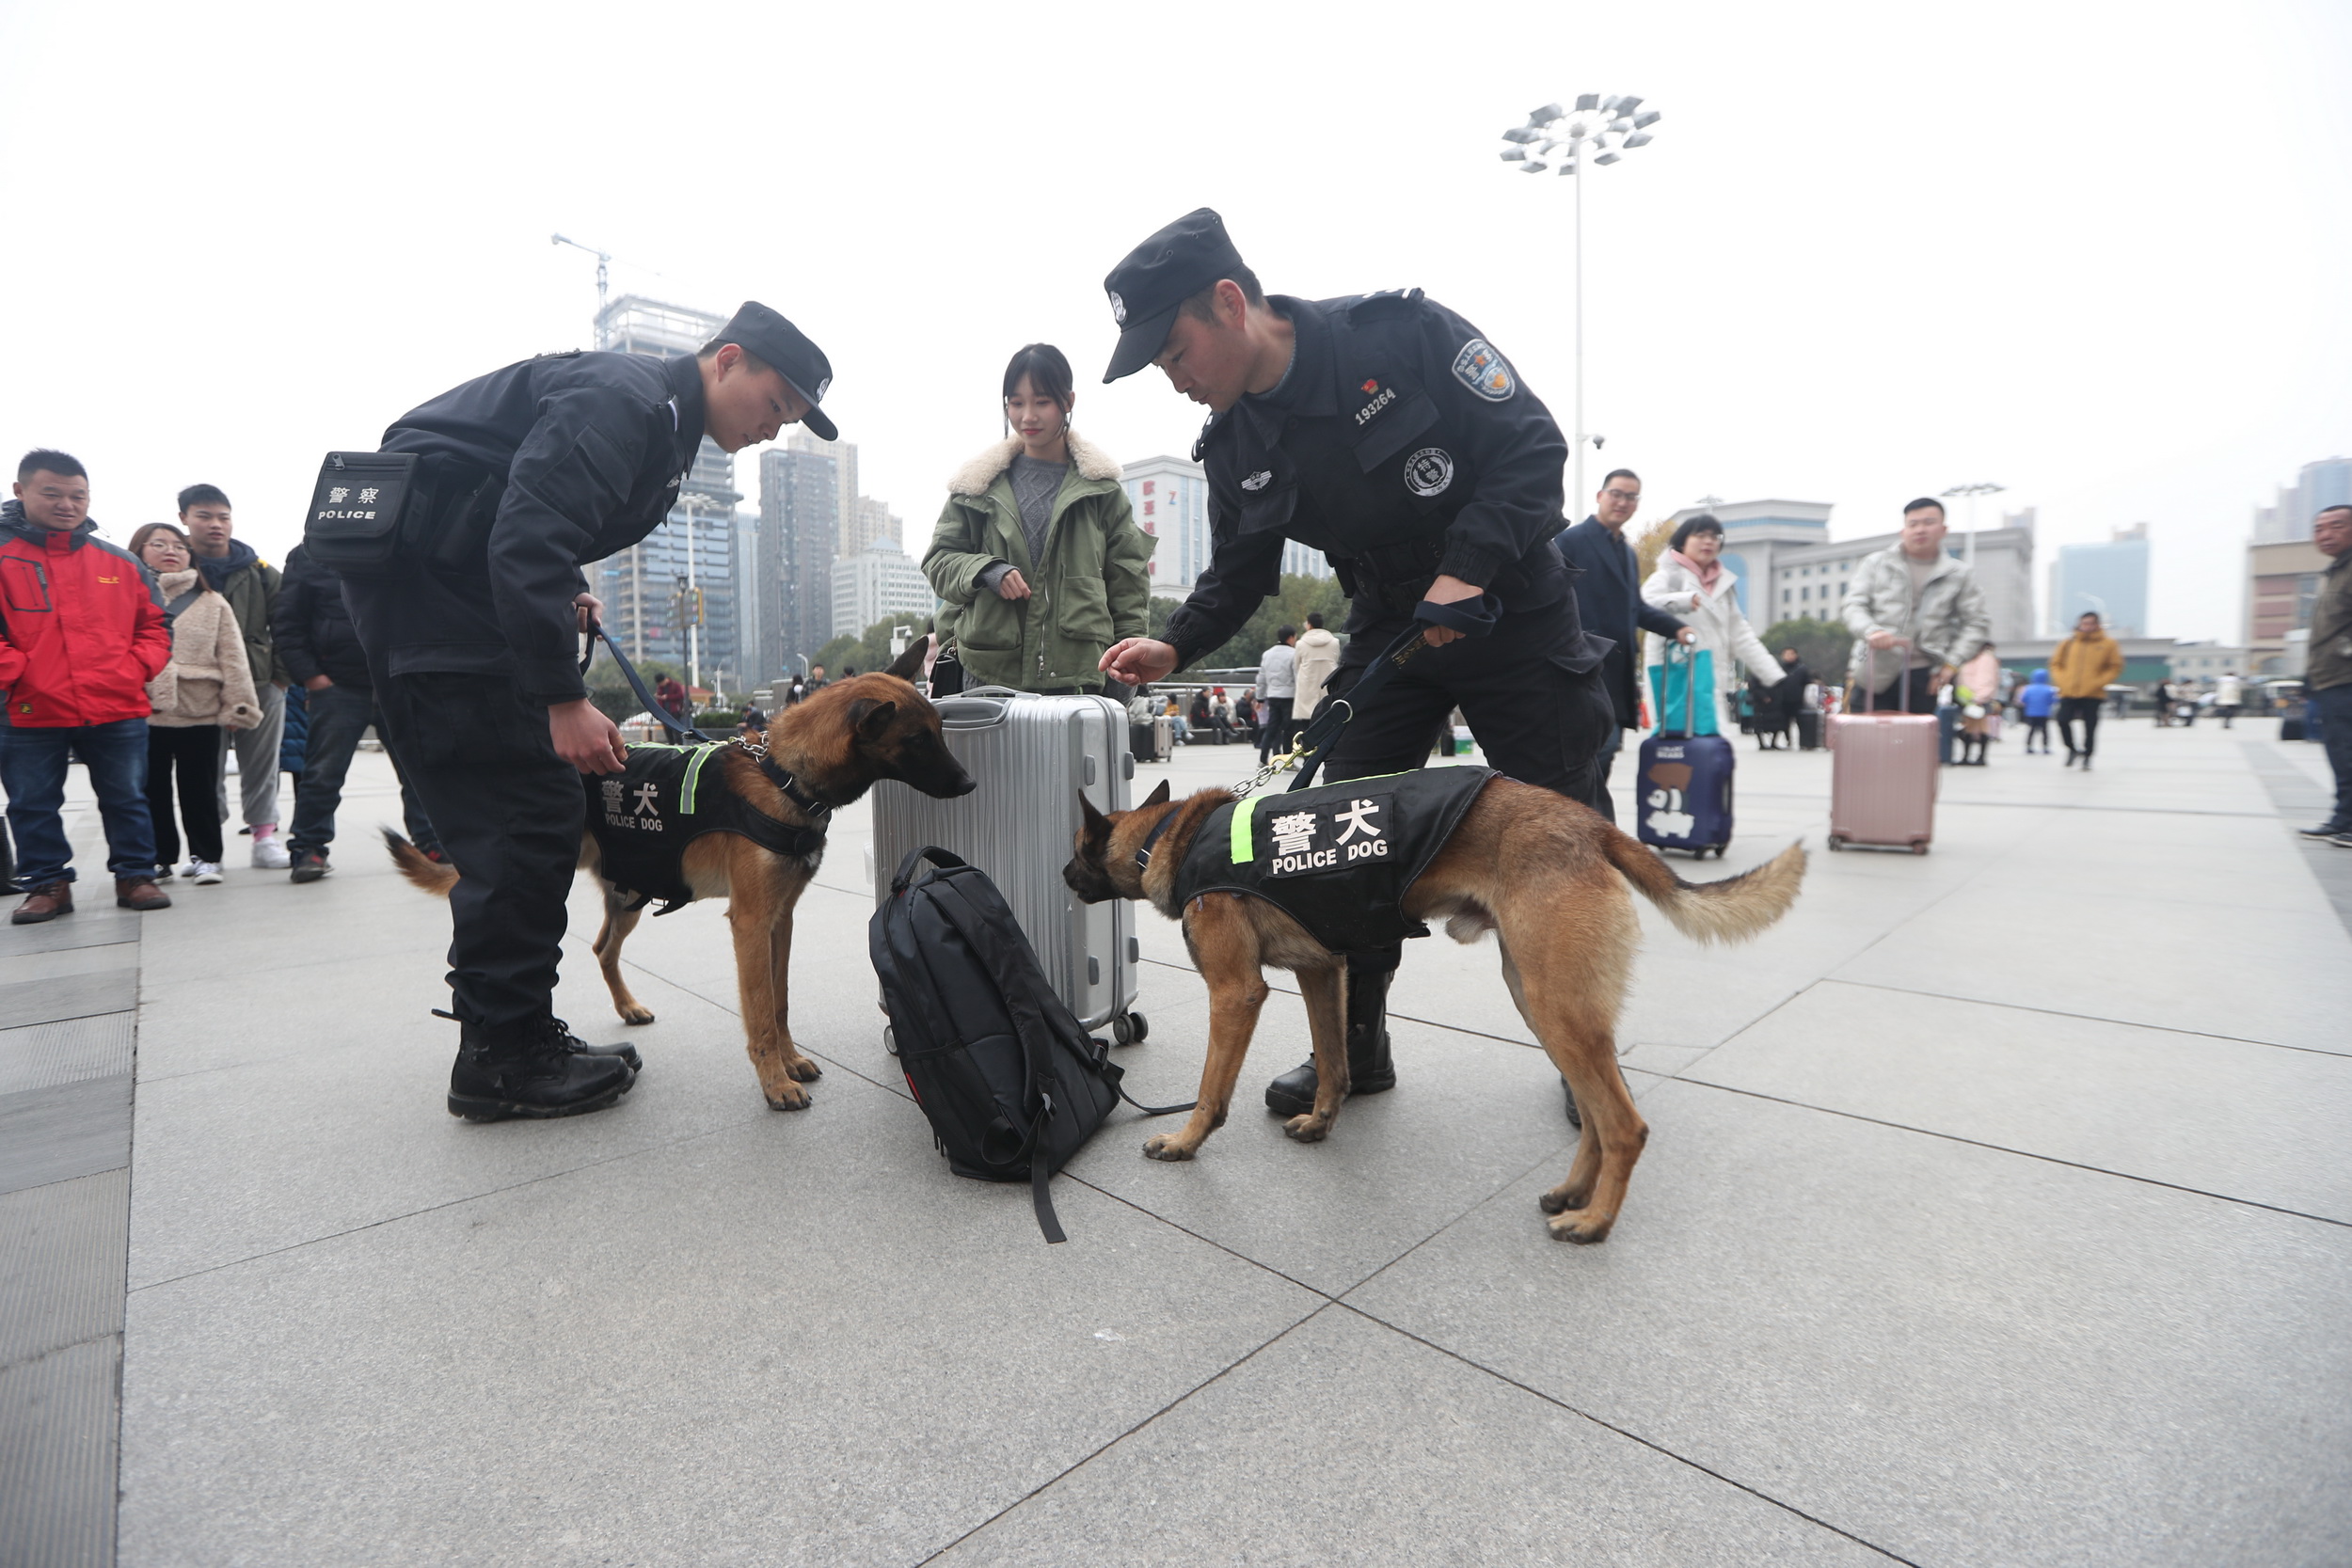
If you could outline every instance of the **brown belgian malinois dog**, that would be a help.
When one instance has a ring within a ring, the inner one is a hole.
[[[1585,1124],[1568,1178],[1539,1199],[1553,1238],[1584,1243],[1604,1241],[1614,1222],[1647,1131],[1616,1068],[1614,1029],[1641,933],[1626,883],[1648,897],[1684,935],[1703,942],[1747,940],[1772,926],[1792,904],[1806,867],[1805,850],[1794,844],[1766,864],[1730,879],[1697,885],[1682,880],[1651,851],[1582,804],[1543,788],[1497,776],[1482,791],[1405,895],[1403,913],[1413,920],[1445,921],[1448,934],[1466,943],[1498,931],[1503,979],[1519,1012],[1574,1093]],[[1344,960],[1273,903],[1232,890],[1207,893],[1175,908],[1176,875],[1201,823],[1234,795],[1213,788],[1170,804],[1166,782],[1136,809],[1105,816],[1089,807],[1064,880],[1085,901],[1141,897],[1182,925],[1188,948],[1211,992],[1210,1039],[1197,1106],[1184,1129],[1150,1138],[1143,1152],[1155,1160],[1187,1161],[1223,1121],[1268,988],[1262,972],[1268,965],[1295,973],[1308,1007],[1318,1091],[1311,1110],[1286,1122],[1288,1136],[1308,1143],[1327,1136],[1349,1086],[1344,1027]],[[1141,871],[1135,853],[1170,813],[1174,817]]]
[[[822,834],[832,811],[857,800],[879,779],[896,779],[936,798],[968,795],[976,784],[945,747],[938,713],[912,685],[928,644],[918,640],[889,670],[833,683],[776,716],[768,730],[767,753],[823,812],[813,816],[762,768],[755,750],[739,741],[726,746],[703,771],[702,787],[729,790],[767,816]],[[787,1022],[787,978],[794,907],[821,860],[821,843],[807,855],[780,854],[733,832],[709,832],[689,842],[680,860],[683,879],[697,897],[727,896],[748,1052],[769,1106],[777,1110],[803,1110],[812,1102],[803,1085],[821,1076],[818,1064],[798,1051]],[[579,866],[598,876],[606,914],[593,948],[620,1019],[630,1025],[652,1022],[656,1015],[632,995],[620,968],[621,948],[644,912],[603,874],[603,852],[593,831],[583,833]],[[399,870],[419,888],[446,897],[461,869],[431,860],[389,829],[385,836]]]

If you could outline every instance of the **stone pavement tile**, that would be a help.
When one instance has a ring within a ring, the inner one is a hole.
[[[1549,1242],[1534,1200],[1546,1178],[1531,1176],[1349,1295],[1349,1305],[1915,1563],[2303,1564],[2348,1560],[2352,1538],[2342,1457],[2352,1445],[2352,1346],[2342,1304],[2352,1294],[2352,1229],[1692,1085],[1666,1080],[1643,1098],[1652,1134],[1613,1239],[1594,1249]]]
[[[138,1006],[138,968],[124,966],[46,978],[0,983],[0,1028],[9,1028],[130,1010]]]
[[[109,945],[137,941],[141,934],[141,914],[111,908],[96,909],[83,905],[72,915],[38,925],[19,927],[0,924],[0,959],[71,948]],[[0,962],[0,972],[8,966]]]
[[[116,1396],[121,1367],[121,1338],[111,1334],[0,1370],[0,1561],[34,1568],[113,1568],[116,1563]]]
[[[0,982],[14,984],[91,975],[112,970],[139,968],[141,949],[135,933],[132,939],[111,943],[49,947],[39,952],[0,956]]]
[[[130,1160],[132,1077],[127,1072],[16,1092],[0,1098],[0,1195],[55,1182],[65,1181],[126,1165]]]
[[[1831,982],[1819,985],[1681,1071],[1681,1077],[2352,1224],[2352,1057]]]
[[[922,1560],[1303,1319],[1322,1298],[1072,1181],[1055,1188],[1070,1243],[1047,1247],[1037,1235],[1025,1189],[951,1177],[913,1109],[869,1088],[798,1123],[788,1148],[766,1126],[730,1128],[707,1137],[133,1294],[125,1394],[123,1568],[199,1561],[310,1566],[326,1562],[903,1564]]]
[[[1149,1120],[1120,1112],[1067,1168],[1070,1174],[1312,1288],[1338,1294],[1406,1252],[1534,1165],[1565,1177],[1571,1139],[1556,1071],[1539,1051],[1392,1019],[1391,1032],[1400,1082],[1394,1092],[1348,1101],[1327,1140],[1311,1146],[1291,1140],[1263,1102],[1263,1085],[1308,1054],[1304,1004],[1279,990],[1268,1001],[1227,1124],[1208,1139],[1195,1161],[1170,1164],[1148,1159],[1139,1150],[1150,1135],[1182,1126],[1183,1116]],[[1155,1077],[1153,1092],[1189,1101],[1196,1091],[1204,1038],[1183,1085]]]
[[[133,1071],[135,1013],[123,1011],[0,1031],[0,1096]]]
[[[1993,876],[1959,891],[1833,973],[1840,980],[2322,1050],[2352,1052],[2352,941],[2342,927],[2322,916],[2236,906],[2209,910],[2139,897],[2137,886],[2120,876],[2058,897],[2023,900]],[[1985,952],[1992,961],[1970,965],[1953,961],[1957,953]],[[2142,879],[2161,876],[2153,860]]]
[[[0,1196],[0,1367],[11,1365],[121,1330],[129,1167],[124,1167]]]
[[[175,1078],[290,1058],[310,1058],[353,1047],[377,1048],[397,1040],[429,1042],[453,1053],[456,1026],[432,1017],[431,1007],[449,1006],[445,961],[436,953],[373,952],[273,971],[267,997],[258,996],[256,976],[233,965],[224,970],[216,961],[209,974],[161,981],[147,975],[140,1012],[138,1064],[141,1085],[153,1085]]]
[[[227,883],[198,889],[175,883],[179,904],[147,927],[141,968],[149,990],[219,974],[222,933],[232,932],[238,947],[281,972],[365,956],[392,969],[421,962],[437,974],[449,941],[449,918],[446,903],[411,887],[389,870],[339,868],[335,875],[314,884],[294,885],[283,872],[230,871]],[[354,856],[369,851],[363,840],[354,847]]]
[[[836,1098],[872,1090],[847,1075],[816,1084],[813,1111],[790,1116],[767,1110],[745,1055],[738,1020],[675,990],[658,1005],[662,1022],[627,1035],[643,1052],[646,1067],[630,1094],[612,1109],[582,1117],[475,1125],[449,1116],[444,1106],[457,1028],[418,1009],[389,1016],[363,1010],[334,1041],[306,1053],[144,1082],[139,1094],[131,1275],[135,1287],[221,1265],[741,1123],[754,1124],[784,1149]],[[591,967],[585,980],[567,976],[557,998],[571,1019],[593,1018],[605,991]],[[625,1033],[617,1027],[589,1029],[586,1037],[611,1041]]]
[[[1319,1565],[1656,1565],[1660,1568],[1773,1564],[1885,1564],[1882,1554],[1342,1307],[1330,1307],[932,1560],[942,1568],[989,1568],[1073,1563]]]

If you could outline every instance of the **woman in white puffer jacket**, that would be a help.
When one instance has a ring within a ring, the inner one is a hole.
[[[1711,650],[1715,684],[1726,705],[1719,711],[1719,721],[1725,729],[1736,729],[1736,708],[1729,705],[1740,684],[1736,664],[1744,660],[1750,673],[1767,686],[1778,685],[1783,668],[1756,634],[1740,607],[1736,592],[1737,577],[1720,562],[1724,529],[1715,517],[1703,514],[1682,522],[1640,592],[1646,604],[1681,618],[1697,635],[1695,650]],[[1654,667],[1663,661],[1663,642],[1652,637],[1646,662]]]

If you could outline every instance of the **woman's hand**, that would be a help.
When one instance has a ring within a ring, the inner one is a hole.
[[[1019,570],[1015,568],[1005,573],[996,585],[996,591],[1001,598],[1009,601],[1022,600],[1031,596],[1031,591]]]

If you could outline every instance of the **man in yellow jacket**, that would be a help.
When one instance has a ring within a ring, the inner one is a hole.
[[[2058,645],[2049,662],[2050,676],[2059,689],[2058,729],[2068,750],[2067,767],[2079,766],[2090,770],[2100,710],[2106,687],[2122,673],[2125,659],[2118,642],[2105,633],[2098,613],[2087,611],[2078,618],[2074,633]],[[2082,744],[2077,748],[2073,725],[2078,718],[2084,726]]]

